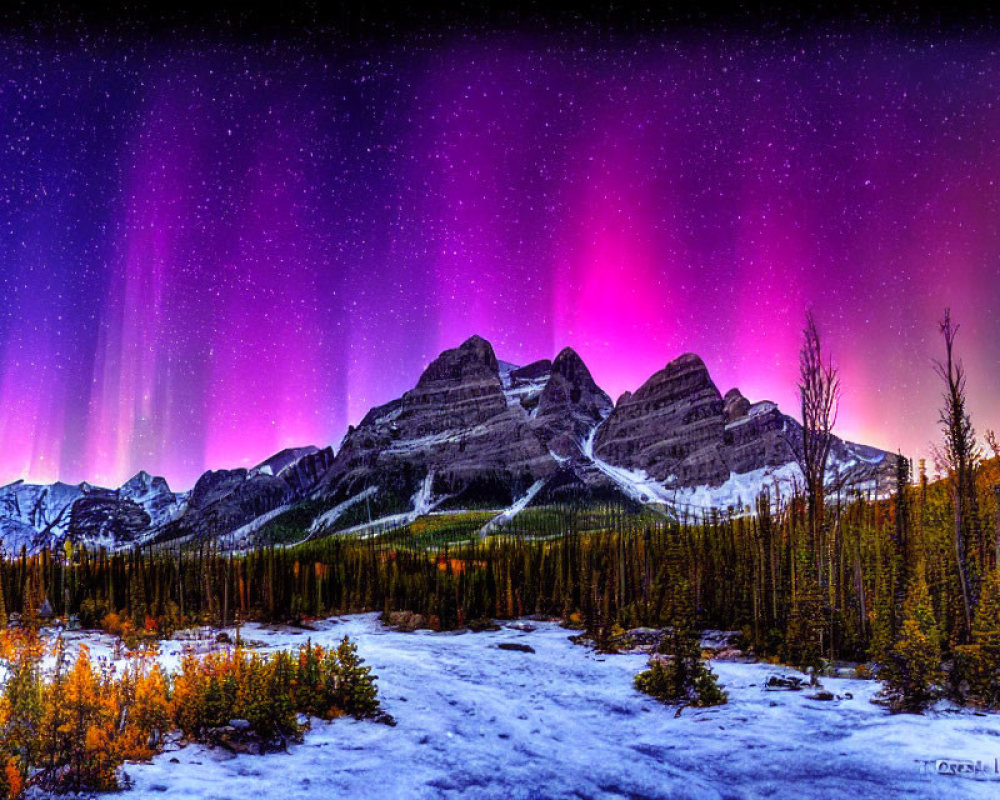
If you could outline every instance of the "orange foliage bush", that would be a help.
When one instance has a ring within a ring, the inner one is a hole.
[[[215,742],[214,733],[236,719],[246,720],[261,746],[301,738],[302,727],[296,718],[299,713],[330,719],[346,714],[373,717],[379,714],[375,678],[356,655],[356,647],[346,639],[334,650],[305,644],[296,657],[284,651],[267,657],[238,648],[198,657],[185,656],[180,672],[170,679],[148,652],[130,655],[120,673],[111,665],[95,665],[85,644],[70,664],[60,639],[54,648],[55,666],[51,676],[42,677],[40,666],[43,650],[37,636],[5,631],[0,636],[0,657],[9,675],[0,700],[0,799],[18,798],[30,785],[57,792],[112,791],[118,788],[118,768],[126,761],[147,760],[160,751],[165,733],[178,729],[191,740]]]

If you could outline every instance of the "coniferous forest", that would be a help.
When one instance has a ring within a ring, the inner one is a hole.
[[[910,649],[939,648],[942,661],[953,661],[952,688],[991,703],[998,698],[992,659],[1000,657],[1000,604],[997,600],[997,461],[978,465],[967,504],[975,513],[970,518],[956,513],[954,483],[946,479],[930,482],[922,468],[915,483],[910,483],[908,462],[899,459],[900,488],[892,498],[873,500],[864,496],[828,504],[818,536],[811,535],[806,501],[799,497],[776,511],[763,499],[754,515],[693,521],[658,520],[620,508],[603,508],[606,530],[580,533],[574,525],[590,513],[566,507],[540,517],[530,534],[511,529],[490,537],[432,547],[409,545],[404,536],[362,539],[333,536],[290,548],[270,547],[235,555],[214,549],[210,543],[174,550],[150,548],[118,553],[67,549],[0,561],[3,610],[27,617],[47,603],[56,616],[78,616],[84,627],[103,627],[132,639],[161,636],[196,623],[228,624],[249,620],[286,621],[354,612],[407,610],[423,615],[432,629],[454,629],[482,620],[542,613],[582,626],[597,639],[613,629],[686,623],[705,628],[740,629],[756,654],[799,666],[819,666],[823,660],[875,661],[904,683],[915,679]],[[956,529],[960,532],[961,561],[956,559]]]

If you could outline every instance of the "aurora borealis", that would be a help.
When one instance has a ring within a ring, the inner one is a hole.
[[[204,469],[254,464],[284,446],[335,443],[371,406],[400,395],[438,352],[477,332],[493,342],[499,358],[524,363],[574,346],[613,398],[685,351],[700,353],[722,391],[736,385],[752,400],[771,398],[794,414],[797,354],[804,311],[812,306],[841,369],[845,393],[838,432],[848,438],[920,456],[936,436],[938,387],[929,362],[939,351],[936,321],[947,304],[958,321],[974,422],[979,430],[1000,425],[1000,38],[985,32],[955,36],[836,26],[786,36],[700,30],[621,37],[593,31],[436,31],[341,46],[322,34],[264,42],[210,35],[182,38],[1,36],[0,44],[0,482],[19,478],[116,483],[145,468],[186,489]]]

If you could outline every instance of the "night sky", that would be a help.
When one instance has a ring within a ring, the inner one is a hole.
[[[0,37],[0,478],[118,483],[143,467],[186,489],[204,469],[254,464],[285,445],[334,444],[369,408],[407,390],[434,355],[477,332],[493,342],[499,358],[525,364],[573,345],[613,398],[687,350],[701,354],[722,392],[736,385],[752,400],[771,398],[794,414],[797,353],[805,310],[812,307],[842,372],[840,434],[918,457],[937,436],[936,322],[947,304],[957,321],[977,429],[1000,426],[1000,36],[981,31],[940,33],[875,26],[819,26],[782,33],[698,28],[619,34],[584,24],[559,29],[434,27],[357,43],[324,34],[240,37],[220,33],[108,35],[92,28],[49,35],[13,29]]]

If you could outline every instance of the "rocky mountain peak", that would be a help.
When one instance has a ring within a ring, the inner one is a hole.
[[[685,353],[668,362],[660,372],[654,374],[647,383],[653,383],[658,377],[662,381],[696,380],[704,384],[711,384],[712,388],[716,388],[711,379],[706,365],[701,357],[693,353]]]
[[[738,388],[732,388],[723,396],[725,422],[728,424],[746,416],[750,412],[751,402],[742,394]]]
[[[612,412],[611,398],[596,384],[584,362],[575,351],[567,347],[560,352],[552,364],[551,375],[540,397],[535,418],[536,429],[551,450],[562,458],[574,457],[579,451],[579,444],[602,419]]]
[[[580,356],[570,347],[566,347],[561,350],[552,363],[552,372],[561,375],[571,382],[586,382],[596,386],[589,370]]]
[[[594,445],[594,455],[613,464],[638,468],[660,481],[672,480],[692,484],[712,482],[725,472],[725,466],[718,450],[723,440],[724,425],[722,396],[710,377],[703,360],[695,354],[687,353],[673,360],[652,376],[631,396],[621,400],[597,434]]]
[[[474,335],[457,347],[442,352],[426,369],[418,381],[417,388],[440,382],[460,382],[469,378],[478,377],[495,376],[499,385],[499,365],[492,346],[489,342],[478,335]]]
[[[319,448],[315,446],[305,446],[294,448],[285,448],[254,467],[255,471],[276,475],[303,459],[319,452]]]
[[[480,336],[472,336],[458,347],[443,351],[424,371],[415,388],[404,394],[393,423],[398,427],[410,422],[414,434],[420,436],[482,423],[506,409],[507,405],[499,372],[499,366],[491,344]]]
[[[687,353],[671,361],[661,370],[655,373],[627,399],[623,398],[622,405],[637,407],[651,404],[657,408],[662,409],[680,400],[687,400],[697,405],[717,407],[721,416],[723,402],[721,394],[709,375],[708,369],[701,358],[695,354]]]
[[[231,470],[210,470],[201,475],[195,484],[189,495],[189,504],[192,509],[204,508],[221,499],[238,487],[247,478],[248,472],[244,467]]]
[[[143,494],[153,491],[170,491],[165,478],[154,476],[147,472],[142,470],[135,475],[121,486],[119,491],[124,495],[129,496]]]

